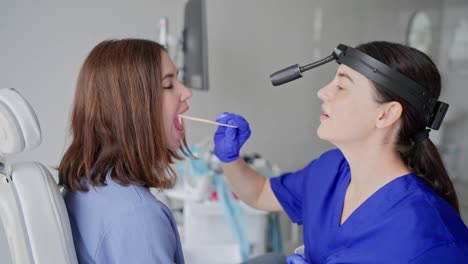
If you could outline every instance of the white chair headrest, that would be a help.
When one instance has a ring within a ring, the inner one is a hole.
[[[29,104],[15,89],[9,88],[2,88],[0,91],[0,154],[9,154],[21,152],[25,150],[29,150],[34,148],[41,144],[41,131],[39,123],[33,108]]]

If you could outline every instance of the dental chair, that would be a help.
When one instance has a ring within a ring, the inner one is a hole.
[[[78,263],[74,247],[67,211],[59,188],[49,171],[45,166],[37,162],[27,162],[8,165],[3,155],[18,153],[35,148],[41,143],[41,130],[35,112],[24,98],[15,89],[0,89],[0,264],[51,264],[58,263],[63,264]]]

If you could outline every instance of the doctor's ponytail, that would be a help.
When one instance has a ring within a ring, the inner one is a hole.
[[[397,149],[402,159],[413,173],[425,181],[429,186],[449,203],[459,214],[459,208],[457,196],[453,186],[438,150],[428,136],[429,131],[425,129],[427,125],[424,116],[416,109],[404,100],[375,83],[372,83],[376,89],[376,100],[381,103],[396,101],[402,105],[404,110],[401,119],[401,127],[396,144]],[[437,68],[429,57],[425,54],[413,48],[405,46],[400,44],[380,41],[382,42],[372,42],[360,45],[356,48],[385,64],[395,69],[404,75],[412,79],[425,88],[435,98],[439,97],[441,89],[441,78]]]
[[[410,169],[415,174],[422,177],[436,192],[447,200],[457,211],[459,214],[459,209],[458,200],[452,183],[449,177],[438,150],[431,140],[429,138],[421,141],[413,143],[412,147],[411,147],[405,151],[399,151],[404,161],[408,164]]]

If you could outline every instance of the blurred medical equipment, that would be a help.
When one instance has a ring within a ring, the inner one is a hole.
[[[185,257],[193,264],[202,263],[238,263],[252,256],[261,255],[268,251],[283,252],[283,242],[277,213],[268,213],[251,208],[238,200],[230,190],[229,186],[222,173],[220,162],[210,149],[211,139],[207,139],[202,142],[190,147],[191,152],[199,159],[189,159],[180,163],[178,167],[180,181],[174,189],[165,191],[169,197],[183,200],[182,219],[179,229],[181,234]],[[278,166],[272,166],[258,155],[242,156],[249,163],[268,177],[280,173]]]
[[[437,100],[430,95],[424,88],[414,81],[395,70],[385,64],[358,50],[340,43],[329,56],[323,59],[305,66],[293,65],[271,74],[271,81],[274,86],[280,85],[297,79],[302,77],[302,72],[315,68],[334,60],[339,64],[343,64],[357,71],[405,100],[423,113],[427,122],[427,127],[437,130],[439,129],[449,106],[448,104]]]
[[[188,116],[180,115],[179,116],[180,118],[189,120],[194,121],[205,123],[217,126],[224,126],[233,128],[237,128],[237,126],[235,126],[227,124],[217,122],[205,119],[197,118]]]
[[[161,17],[159,21],[159,43],[165,47],[180,70],[180,77],[185,85],[193,89],[209,90],[208,65],[207,30],[206,17],[206,5],[205,0],[188,0],[185,5],[183,21],[184,26],[180,36],[170,33],[169,28],[169,21],[167,17]],[[183,61],[179,64],[178,57],[181,52],[183,53]]]
[[[159,41],[158,39],[159,44],[160,44],[169,51],[169,42],[168,38],[169,38],[168,34],[169,30],[169,24],[168,17],[164,16],[159,19]]]
[[[47,168],[38,162],[27,162],[11,165],[6,162],[4,155],[18,153],[36,148],[41,142],[41,130],[35,112],[24,98],[15,89],[0,89],[0,240],[0,256],[2,264],[57,263],[78,263],[75,250],[67,212],[62,196],[54,179]]]

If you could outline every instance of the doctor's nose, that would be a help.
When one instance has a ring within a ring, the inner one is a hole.
[[[329,88],[330,88],[331,83],[330,83],[318,90],[317,94],[318,98],[322,100],[322,101],[326,101],[331,99],[333,95]]]

